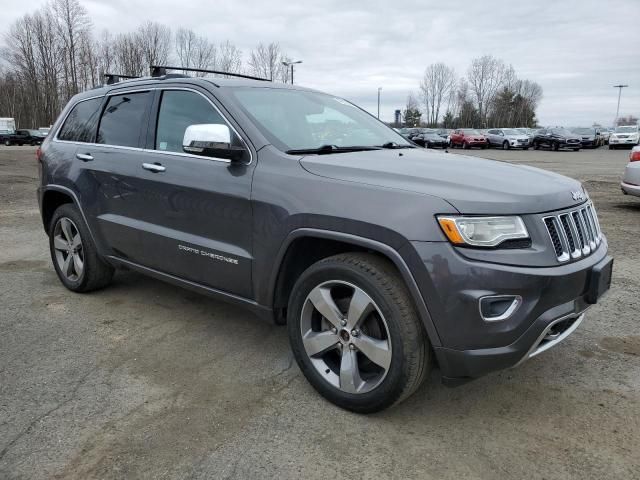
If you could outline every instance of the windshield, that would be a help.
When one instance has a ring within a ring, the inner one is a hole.
[[[634,133],[638,131],[638,127],[636,126],[618,126],[620,127],[616,127],[615,132],[618,133]]]
[[[277,148],[283,151],[311,149],[316,149],[324,146],[347,147],[361,146],[366,147],[378,147],[391,143],[395,145],[411,147],[412,145],[396,132],[359,108],[343,99],[325,94],[300,90],[251,87],[243,88],[239,87],[232,90],[233,95],[241,107],[252,119],[265,137]]]
[[[481,134],[478,130],[474,129],[462,129],[462,132],[467,135],[481,135]]]
[[[505,135],[522,135],[520,134],[522,133],[515,129],[504,129],[502,130]]]
[[[554,134],[565,135],[571,135],[571,132],[564,128],[553,128],[549,130]]]
[[[594,130],[589,128],[576,128],[572,129],[573,134],[574,133],[587,135],[589,134],[593,134],[594,132]]]

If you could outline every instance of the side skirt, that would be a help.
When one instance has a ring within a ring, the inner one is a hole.
[[[190,281],[147,267],[138,264],[115,256],[107,256],[105,260],[117,267],[124,267],[138,272],[143,274],[188,290],[208,296],[215,299],[234,304],[239,305],[249,310],[261,319],[267,321],[274,322],[274,313],[272,309],[259,304],[255,301],[210,287]]]

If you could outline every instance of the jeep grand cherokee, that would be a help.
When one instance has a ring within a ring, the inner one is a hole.
[[[244,79],[194,78],[165,75],[121,82],[79,94],[68,103],[38,153],[40,169],[39,203],[55,269],[63,285],[74,292],[88,292],[108,285],[117,267],[126,267],[180,286],[236,303],[287,327],[293,353],[304,375],[319,393],[339,406],[359,412],[375,412],[409,397],[436,363],[446,385],[456,385],[499,369],[513,366],[559,343],[579,326],[587,309],[609,288],[612,264],[593,204],[578,181],[538,169],[420,149],[364,111],[344,99],[305,88]]]

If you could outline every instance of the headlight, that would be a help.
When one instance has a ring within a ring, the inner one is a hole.
[[[438,216],[438,221],[444,233],[451,242],[456,245],[462,245],[488,247],[493,247],[498,245],[507,240],[529,238],[528,232],[521,218],[517,216],[485,217],[443,216]]]

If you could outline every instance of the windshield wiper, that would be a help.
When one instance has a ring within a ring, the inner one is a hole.
[[[319,154],[317,155],[326,154],[340,153],[362,151],[374,150],[378,150],[383,147],[373,146],[340,146],[328,144],[318,147],[314,148],[298,149],[291,149],[286,151],[285,153],[290,154]]]
[[[410,149],[416,148],[415,146],[411,145],[400,145],[394,142],[388,142],[381,145],[380,146],[381,148],[388,149],[401,149],[412,148]]]

